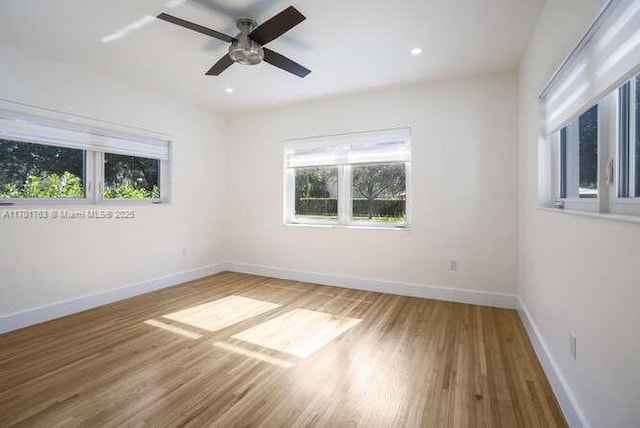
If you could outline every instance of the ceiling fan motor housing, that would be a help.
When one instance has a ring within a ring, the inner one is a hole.
[[[237,21],[237,26],[240,32],[231,44],[229,48],[229,55],[237,63],[245,65],[255,65],[261,63],[264,57],[264,52],[262,46],[256,42],[250,39],[249,35],[257,25],[256,21],[249,19],[241,19]]]

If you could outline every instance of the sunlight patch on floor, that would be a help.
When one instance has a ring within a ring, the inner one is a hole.
[[[234,338],[257,345],[262,346],[292,355],[305,358],[359,323],[360,319],[351,318],[305,309],[295,309],[282,315],[232,336]]]
[[[242,355],[259,360],[285,368],[289,368],[293,366],[293,363],[277,358],[273,357],[257,352],[253,351],[234,345],[224,342],[217,342],[213,344],[213,345],[219,348]]]
[[[280,307],[281,305],[264,301],[234,295],[172,313],[163,316],[163,318],[175,321],[213,332],[220,330],[232,325],[259,315],[266,312]]]
[[[185,329],[168,324],[155,320],[150,320],[144,321],[145,324],[160,328],[186,337],[192,339],[197,339],[202,337],[202,335],[197,333],[192,332]]]

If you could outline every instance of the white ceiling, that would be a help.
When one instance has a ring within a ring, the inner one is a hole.
[[[46,53],[58,59],[78,63],[89,68],[150,85],[187,98],[200,105],[228,112],[259,108],[387,86],[512,69],[519,63],[544,1],[540,0],[230,0],[0,0],[0,37],[4,40]],[[267,46],[313,70],[307,78],[301,79],[265,63],[255,66],[234,65],[218,77],[204,76],[205,72],[226,52],[227,44],[216,39],[155,19],[106,44],[100,40],[147,16],[154,16],[163,11],[231,35],[236,36],[235,19],[246,15],[262,22],[292,4],[307,17],[305,21]],[[423,55],[413,57],[409,52],[412,47],[422,47]],[[225,94],[227,86],[235,89],[233,94]]]

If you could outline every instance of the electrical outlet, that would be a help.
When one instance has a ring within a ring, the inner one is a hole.
[[[569,335],[569,345],[570,355],[573,360],[577,360],[577,340],[575,336],[571,332]]]
[[[458,260],[453,259],[449,261],[449,270],[453,272],[454,272],[458,270]]]
[[[182,258],[186,258],[187,256],[187,248],[182,246],[181,251]]]

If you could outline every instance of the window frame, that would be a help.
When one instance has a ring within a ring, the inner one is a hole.
[[[330,137],[319,137],[329,144],[340,145],[342,141],[348,141],[349,137],[359,140],[369,135],[376,135],[376,139],[385,138],[385,132],[390,142],[401,131],[406,132],[407,136],[403,140],[407,145],[409,153],[409,159],[404,161],[378,161],[351,163],[332,163],[321,165],[308,166],[288,167],[286,159],[286,144],[283,153],[283,224],[287,226],[311,226],[374,229],[410,230],[411,221],[411,203],[412,199],[411,190],[411,133],[409,128],[375,131],[353,134],[349,134]],[[405,169],[405,214],[403,222],[392,222],[361,220],[353,220],[352,215],[352,168],[355,166],[372,165],[376,164],[403,164]],[[338,169],[338,219],[304,218],[295,217],[295,170],[310,167],[330,167]]]
[[[310,167],[285,168],[285,207],[284,211],[285,215],[285,224],[296,225],[313,225],[336,226],[340,225],[341,212],[343,211],[341,204],[341,199],[340,195],[342,191],[340,183],[343,172],[339,165],[318,165]],[[337,188],[338,196],[337,219],[325,218],[295,218],[295,173],[296,169],[319,168],[337,168],[338,190]]]

